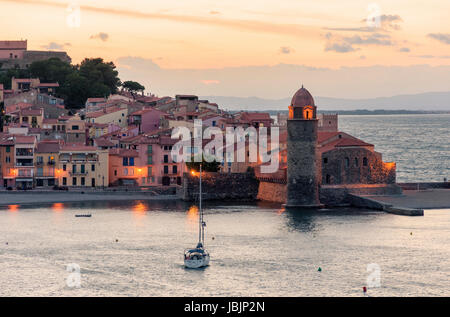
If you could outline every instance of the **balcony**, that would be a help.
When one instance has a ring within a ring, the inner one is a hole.
[[[72,176],[84,176],[88,174],[88,171],[76,171],[74,172],[72,171],[68,173]]]
[[[16,157],[33,157],[34,153],[33,154],[33,149],[22,148],[18,148],[17,150],[16,148]]]
[[[34,167],[34,164],[32,163],[26,163],[20,162],[16,162],[15,165],[17,167]]]
[[[36,173],[35,177],[38,178],[55,178],[55,174],[54,172],[38,173],[40,172]]]

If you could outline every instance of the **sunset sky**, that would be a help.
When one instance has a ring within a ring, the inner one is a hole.
[[[100,57],[118,64],[121,79],[138,79],[152,92],[159,94],[194,93],[202,95],[257,96],[264,98],[282,98],[290,95],[302,83],[311,88],[313,94],[330,97],[360,98],[432,91],[450,91],[449,69],[450,65],[450,0],[403,0],[390,1],[332,0],[221,0],[131,0],[123,1],[89,0],[68,1],[46,0],[0,0],[0,40],[28,39],[29,50],[66,50],[76,64],[86,57]],[[80,19],[76,13],[80,7]]]

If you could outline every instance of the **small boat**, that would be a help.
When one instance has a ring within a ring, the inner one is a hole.
[[[80,215],[75,215],[75,217],[80,218],[89,218],[93,216],[90,214],[78,214]]]
[[[210,256],[208,252],[205,248],[205,230],[206,224],[204,221],[202,205],[202,167],[200,163],[200,170],[199,183],[200,181],[199,190],[199,241],[196,248],[190,249],[185,250],[184,257],[184,264],[186,268],[197,269],[208,266],[210,261]]]

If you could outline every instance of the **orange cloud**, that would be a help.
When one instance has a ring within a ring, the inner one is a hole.
[[[285,24],[271,23],[252,20],[237,20],[203,16],[196,16],[176,15],[157,13],[149,13],[136,11],[81,5],[80,10],[85,11],[106,14],[124,16],[134,18],[153,19],[166,20],[175,22],[199,24],[211,26],[215,26],[264,33],[269,33],[301,37],[310,36],[315,36],[311,33],[314,29],[318,33],[317,28],[295,24]],[[67,9],[67,4],[49,1],[33,0],[0,0],[0,2],[6,2],[34,5],[49,6]]]

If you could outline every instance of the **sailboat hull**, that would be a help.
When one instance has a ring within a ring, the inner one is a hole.
[[[195,269],[196,269],[209,266],[210,258],[209,254],[199,259],[185,259],[184,262],[186,268]]]

